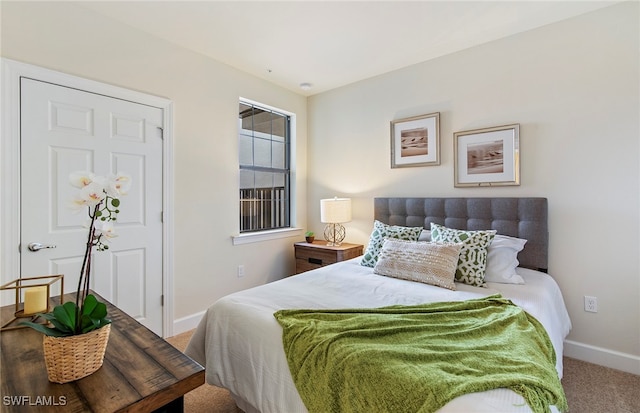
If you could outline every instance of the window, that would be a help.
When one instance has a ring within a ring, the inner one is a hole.
[[[240,179],[239,195],[240,217],[240,233],[245,233],[290,227],[290,126],[291,120],[289,115],[245,101],[239,101],[239,157]]]

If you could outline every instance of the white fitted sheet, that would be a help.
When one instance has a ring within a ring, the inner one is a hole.
[[[371,268],[361,266],[359,257],[223,297],[210,307],[196,330],[186,350],[187,355],[205,366],[207,383],[229,389],[240,409],[246,412],[279,413],[307,412],[292,380],[282,344],[282,329],[273,316],[276,310],[303,308],[372,308],[393,305],[407,305],[443,301],[458,301],[500,293],[538,319],[547,330],[557,355],[556,369],[562,378],[562,351],[563,341],[572,326],[558,285],[548,274],[518,267],[518,273],[526,280],[524,285],[488,283],[488,289],[457,283],[457,292],[424,284],[376,275]],[[456,398],[438,411],[443,413],[454,412],[527,412],[531,411],[522,397],[507,388],[470,394]]]

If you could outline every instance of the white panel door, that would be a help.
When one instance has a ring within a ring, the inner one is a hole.
[[[76,171],[92,171],[99,176],[124,171],[132,177],[132,186],[127,196],[121,197],[120,211],[115,226],[118,236],[110,241],[108,250],[99,252],[94,249],[92,264],[92,288],[108,300],[158,334],[162,335],[162,139],[162,109],[30,79],[22,78],[21,83],[21,273],[22,277],[64,273],[65,292],[76,292],[88,229],[84,226],[88,220],[87,211],[75,212],[69,205],[78,189],[69,184],[69,173]],[[27,246],[34,242],[56,247],[32,251]]]

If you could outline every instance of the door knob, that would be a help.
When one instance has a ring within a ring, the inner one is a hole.
[[[34,242],[30,243],[27,246],[30,251],[32,251],[36,252],[42,249],[45,249],[56,248],[56,245],[44,245],[40,243]]]

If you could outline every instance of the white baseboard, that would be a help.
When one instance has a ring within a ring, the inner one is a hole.
[[[640,356],[620,352],[569,340],[564,341],[564,356],[623,371],[637,375],[640,375]]]
[[[195,329],[206,312],[204,311],[185,317],[175,320],[173,324],[173,335],[177,335],[190,330]]]

